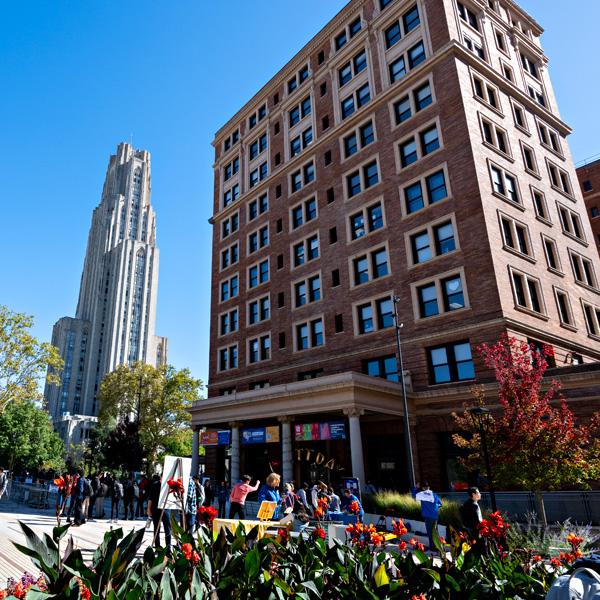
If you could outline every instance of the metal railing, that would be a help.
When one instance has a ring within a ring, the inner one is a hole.
[[[554,492],[542,492],[548,522],[562,522],[569,518],[575,523],[600,525],[600,491],[558,491]],[[528,513],[539,513],[534,492],[496,492],[497,505],[500,510],[509,514],[516,520],[523,520]],[[467,496],[466,492],[452,492],[450,493],[439,493],[442,497],[462,503],[466,500]],[[490,509],[491,505],[489,493],[483,491],[480,503],[485,509]]]

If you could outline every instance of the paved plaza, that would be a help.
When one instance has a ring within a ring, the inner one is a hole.
[[[56,526],[56,520],[53,509],[37,509],[3,498],[0,504],[0,589],[4,589],[8,577],[18,578],[24,571],[28,571],[37,576],[40,572],[34,566],[30,559],[13,546],[13,541],[25,545],[25,537],[19,525],[19,521],[26,523],[39,535],[46,533],[51,534],[52,528]],[[125,535],[134,528],[141,528],[145,526],[145,520],[128,521],[122,520],[111,523],[108,519],[90,521],[79,527],[72,527],[62,542],[64,546],[69,535],[73,537],[75,547],[80,549],[85,560],[90,559],[93,553],[102,540],[105,533],[112,529],[122,528]],[[152,539],[152,527],[145,534],[143,543],[140,549],[140,556]]]

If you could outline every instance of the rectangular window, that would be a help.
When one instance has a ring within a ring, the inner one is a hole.
[[[341,101],[341,113],[342,119],[344,119],[351,115],[359,108],[367,104],[370,100],[370,91],[369,84],[367,83],[359,88],[349,96]]]
[[[457,2],[457,6],[460,18],[466,23],[479,32],[479,25],[478,21],[477,16],[473,11],[468,8],[461,2]]]
[[[270,335],[265,335],[254,339],[250,339],[248,343],[248,362],[252,364],[270,359]]]
[[[239,214],[236,212],[222,222],[221,231],[221,238],[224,239],[237,231],[239,227]]]
[[[316,275],[294,284],[294,294],[295,308],[301,307],[307,304],[321,300],[321,284],[320,275]]]
[[[587,330],[589,335],[600,339],[600,308],[598,307],[582,301]]]
[[[572,197],[573,193],[569,175],[566,171],[557,166],[552,163],[548,162],[548,169],[552,186],[552,187],[569,196]]]
[[[375,140],[374,128],[371,119],[357,128],[343,139],[344,158],[348,158],[361,150],[370,144]]]
[[[530,147],[522,143],[522,151],[524,163],[526,170],[535,175],[539,174],[537,163],[534,150]]]
[[[237,344],[229,347],[220,349],[219,352],[219,371],[224,371],[233,369],[238,367],[238,353]]]
[[[220,287],[220,301],[224,302],[232,298],[237,297],[238,293],[239,283],[238,285],[239,280],[237,274],[228,279],[221,282]]]
[[[498,126],[490,120],[482,116],[481,117],[481,123],[483,138],[485,143],[505,155],[510,156],[510,152],[509,148],[507,135],[506,131]]]
[[[359,335],[369,333],[394,326],[394,312],[392,299],[388,296],[356,306],[357,331]]]
[[[294,267],[298,267],[319,257],[319,242],[318,235],[316,234],[294,245],[292,249]]]
[[[569,253],[576,282],[592,288],[597,288],[597,281],[592,261],[588,258],[569,250]]]
[[[581,242],[585,242],[585,238],[582,223],[579,214],[558,203],[557,202],[558,213],[559,213],[562,230],[564,234]]]
[[[393,60],[388,66],[390,81],[390,83],[395,83],[404,77],[408,71],[413,69],[426,60],[426,55],[424,45],[422,41],[420,41],[405,52]]]
[[[238,244],[237,243],[227,248],[221,252],[221,270],[228,268],[228,267],[237,263],[239,258]]]
[[[558,133],[550,128],[542,122],[538,121],[538,129],[540,140],[543,146],[552,151],[562,156],[562,152]]]
[[[315,180],[315,169],[314,162],[310,162],[291,174],[290,179],[290,183],[291,193],[298,191]]]
[[[389,274],[388,256],[386,248],[379,248],[361,256],[357,257],[352,260],[352,274],[354,285],[357,286],[385,276]]]
[[[402,168],[406,168],[420,159],[440,148],[441,145],[437,128],[437,125],[427,127],[419,132],[417,136],[411,137],[399,144],[400,163]]]
[[[537,66],[533,60],[522,52],[520,54],[522,64],[525,71],[535,78],[539,80],[539,75]]]
[[[396,355],[388,355],[365,360],[364,360],[362,364],[363,373],[373,377],[383,378],[392,381],[399,381],[397,362]]]
[[[557,246],[555,241],[548,237],[542,236],[544,247],[548,268],[559,273],[562,272],[561,267],[558,250]]]
[[[494,193],[500,195],[503,199],[508,200],[517,204],[521,204],[518,192],[517,181],[515,177],[503,169],[494,165],[490,165],[490,171],[492,182],[492,188]]]
[[[567,326],[574,327],[575,323],[571,307],[569,296],[567,292],[554,287],[554,291],[560,323]]]
[[[452,221],[445,221],[436,225],[430,226],[409,236],[410,246],[413,264],[419,264],[427,261],[437,256],[449,253],[456,250],[456,244],[454,228]]]
[[[248,287],[251,289],[269,280],[269,260],[267,259],[255,265],[251,266],[248,270]]]
[[[322,317],[305,323],[297,324],[296,327],[296,350],[300,351],[324,345],[324,330]]]
[[[366,51],[362,50],[347,63],[338,70],[338,79],[340,88],[345,85],[361,72],[367,68],[367,60]]]
[[[222,336],[235,332],[238,328],[238,311],[239,310],[235,309],[231,311],[220,316],[220,331],[219,335]]]
[[[540,191],[532,188],[532,196],[535,212],[537,217],[547,222],[550,222],[549,215],[544,194]]]
[[[349,217],[350,231],[350,236],[352,240],[358,239],[383,227],[384,223],[383,207],[380,201],[365,209],[353,214]]]
[[[404,197],[406,214],[410,214],[424,208],[448,197],[444,171],[440,170],[435,172],[412,184],[404,188]]]
[[[533,253],[531,247],[528,229],[526,225],[506,215],[501,215],[500,220],[504,243],[504,247],[515,251],[521,254],[532,257]]]
[[[248,322],[250,325],[270,319],[270,300],[268,295],[253,301],[248,304]]]
[[[372,187],[379,183],[378,165],[376,160],[368,163],[357,170],[346,176],[346,189],[348,198],[351,198],[359,194],[363,191]]]
[[[511,277],[515,299],[518,306],[539,314],[545,314],[545,310],[543,300],[540,282],[538,279],[524,273],[515,270],[511,270]]]
[[[248,221],[251,221],[255,219],[260,215],[268,211],[269,206],[268,199],[268,194],[264,193],[256,199],[248,203]]]
[[[317,203],[315,198],[313,197],[294,207],[290,210],[291,218],[291,228],[296,229],[313,220],[317,217]]]
[[[472,358],[470,345],[468,341],[462,341],[454,343],[427,348],[427,352],[430,371],[430,380],[432,384],[437,384],[470,380],[475,378],[475,372]]]
[[[500,107],[498,97],[498,92],[496,88],[482,79],[476,76],[473,76],[473,84],[475,93],[475,97],[497,110],[500,110]]]
[[[463,276],[460,272],[439,277],[433,280],[427,281],[422,284],[415,284],[415,288],[417,303],[418,317],[422,319],[458,310],[466,307],[466,298],[463,286]]]

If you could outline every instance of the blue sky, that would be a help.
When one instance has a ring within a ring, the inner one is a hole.
[[[153,158],[153,204],[157,212],[158,242],[161,252],[157,333],[170,337],[169,362],[180,368],[188,366],[197,377],[207,379],[210,294],[211,229],[207,221],[211,213],[213,186],[213,133],[346,4],[345,0],[235,0],[213,3],[202,0],[177,0],[168,3],[121,0],[82,2],[32,0],[4,4],[0,29],[0,115],[0,255],[2,259],[0,303],[35,316],[34,335],[49,341],[53,324],[59,317],[74,315],[92,209],[98,204],[108,158],[119,142],[133,140],[134,146],[150,150]],[[600,53],[600,39],[596,28],[600,18],[600,1],[584,0],[569,3],[544,0],[524,0],[520,3],[547,29],[543,39],[562,116],[575,129],[570,141],[575,162],[600,153],[600,120],[596,109],[600,82],[595,62]]]

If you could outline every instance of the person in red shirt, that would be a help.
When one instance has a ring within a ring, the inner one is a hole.
[[[245,519],[244,507],[246,498],[249,493],[257,490],[260,484],[260,480],[257,480],[255,486],[250,486],[251,477],[248,475],[243,475],[240,482],[235,485],[232,490],[230,496],[230,502],[229,519],[233,519],[238,514],[240,519]]]

